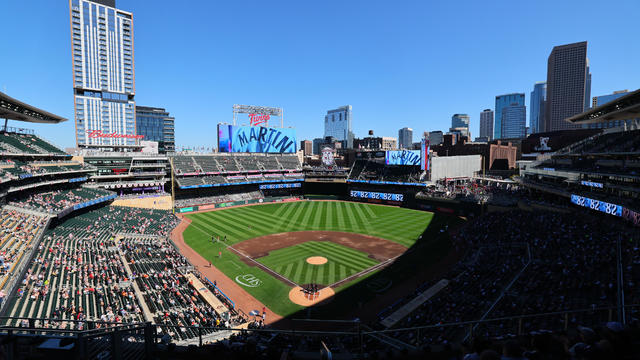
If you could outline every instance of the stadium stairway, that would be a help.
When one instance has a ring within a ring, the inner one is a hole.
[[[145,321],[152,322],[153,320],[153,316],[147,304],[137,283],[133,279],[133,273],[130,268],[129,264],[126,259],[119,247],[117,248],[119,249],[118,253],[123,264],[128,277],[131,281],[134,292],[142,310]],[[123,237],[124,236],[119,236],[115,238],[116,247]]]

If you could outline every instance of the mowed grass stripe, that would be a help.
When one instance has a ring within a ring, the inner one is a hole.
[[[325,222],[327,228],[333,230],[333,212],[334,202],[326,202],[327,208],[325,212],[325,217],[326,221]]]
[[[309,224],[309,220],[311,216],[311,215],[315,213],[315,208],[316,206],[314,202],[312,202],[307,206],[303,219],[302,217],[301,223],[307,225]]]
[[[270,227],[274,222],[282,220],[282,216],[276,216],[268,212],[258,210],[259,206],[255,207],[249,207],[245,209],[246,212],[252,216],[255,217],[262,219],[269,223]]]
[[[366,213],[367,212],[370,218],[375,218],[378,216],[372,211],[371,206],[364,204],[358,204],[362,205]]]
[[[242,221],[238,221],[231,218],[227,215],[220,212],[222,214],[217,214],[215,218],[206,218],[202,219],[203,222],[212,226],[216,226],[218,224],[226,230],[220,235],[230,235],[230,233],[236,234],[233,238],[234,243],[238,239],[253,237],[261,232],[254,229],[250,230],[248,228],[248,223]]]
[[[377,263],[375,260],[368,258],[365,253],[355,254],[347,252],[343,252],[334,248],[332,243],[327,243],[328,245],[312,242],[317,246],[307,245],[310,243],[305,243],[297,245],[301,247],[316,251],[329,259],[342,263],[348,266],[359,267],[363,266],[366,267],[371,266]]]
[[[304,258],[305,261],[312,253],[306,249],[302,248],[298,248],[298,246],[293,246],[295,247],[286,248],[277,253],[268,255],[268,256],[257,259],[260,262],[268,266],[277,264],[282,263],[286,263],[299,260],[299,259]]]
[[[372,227],[368,217],[365,215],[360,204],[354,204],[353,208],[355,209],[355,213],[359,219],[359,222],[363,225],[367,232],[368,232],[372,231]]]
[[[345,212],[347,215],[348,222],[354,227],[357,232],[361,232],[366,231],[368,224],[366,223],[360,218],[355,210],[355,206],[348,203],[344,203],[345,208]]]
[[[300,245],[307,245],[312,246],[318,250],[323,251],[330,253],[348,254],[349,255],[363,257],[367,257],[368,255],[361,251],[352,248],[327,241],[313,241],[305,243]]]
[[[241,229],[246,229],[246,231],[254,234],[251,236],[258,236],[263,233],[262,228],[267,227],[271,225],[271,223],[265,220],[256,217],[252,217],[251,214],[244,212],[237,212],[233,213],[229,213],[228,215],[219,215],[223,218],[231,222],[237,222],[237,227]]]
[[[343,214],[343,210],[341,206],[341,203],[337,202],[334,202],[336,211],[338,228],[344,229],[345,227],[346,229],[344,216]]]
[[[245,237],[247,234],[243,232],[237,230],[235,226],[229,226],[229,224],[226,224],[218,218],[214,219],[206,218],[201,218],[197,220],[199,220],[199,224],[213,230],[213,229],[217,229],[220,231],[215,235],[222,236],[226,235],[231,238],[236,238],[240,239]],[[233,233],[234,235],[230,235]]]
[[[315,213],[314,214],[312,228],[315,229],[320,229],[320,222],[322,217],[321,214],[322,214],[324,210],[325,202],[321,201],[317,202],[318,206]]]
[[[301,223],[303,217],[306,211],[308,211],[308,206],[304,206],[307,204],[301,203],[300,202],[301,205],[291,217],[288,224],[287,223],[286,229],[289,231],[303,227],[303,223]]]
[[[289,219],[290,215],[297,207],[299,203],[289,203],[288,206],[289,204],[287,211],[286,210],[282,216],[282,218],[278,223],[274,223],[272,227],[272,229],[276,229],[281,230],[286,221]],[[275,231],[278,232],[282,232],[280,231]]]

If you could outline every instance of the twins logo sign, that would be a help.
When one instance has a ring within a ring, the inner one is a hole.
[[[262,283],[262,281],[258,279],[258,278],[251,274],[243,274],[245,275],[240,275],[236,276],[235,281],[242,285],[246,287],[250,287],[252,288],[260,286]]]

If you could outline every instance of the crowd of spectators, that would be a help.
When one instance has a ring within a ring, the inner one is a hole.
[[[258,190],[257,191],[253,191],[225,194],[206,196],[199,196],[188,198],[176,199],[174,203],[176,207],[180,207],[197,205],[202,204],[213,204],[239,201],[250,200],[263,199],[264,197],[262,191]]]
[[[48,220],[43,216],[39,216],[3,208],[0,212],[0,290],[2,290],[2,296],[6,295],[6,287],[12,283],[8,280],[18,274],[18,269],[25,260],[33,247],[33,241],[43,232]]]
[[[16,317],[45,318],[36,325],[50,328],[83,329],[90,321],[98,327],[113,323],[141,322],[148,316],[176,341],[187,339],[198,335],[190,326],[215,326],[234,325],[242,321],[238,314],[228,309],[222,314],[204,301],[186,278],[186,274],[193,271],[186,259],[177,251],[166,237],[180,221],[168,211],[109,206],[90,211],[67,220],[48,230],[38,248],[7,314]],[[212,292],[223,299],[216,288],[202,279]]]
[[[417,194],[416,198],[432,198],[449,199],[482,204],[489,204],[505,206],[513,206],[528,195],[528,191],[522,188],[519,184],[511,182],[493,182],[489,185],[484,184],[478,180],[458,180],[445,183],[443,182],[438,183],[434,186],[421,191]]]
[[[114,193],[103,189],[78,187],[79,188],[54,190],[53,191],[32,193],[23,198],[17,199],[9,203],[14,206],[48,213],[52,214],[56,214],[66,209],[92,200],[96,200]]]
[[[640,257],[637,230],[625,227],[613,219],[579,212],[526,211],[514,210],[507,212],[495,212],[486,214],[470,222],[452,237],[456,250],[464,250],[465,254],[445,277],[450,280],[449,285],[427,301],[394,327],[400,328],[488,319],[511,318],[525,315],[550,314],[554,315],[525,317],[520,321],[516,319],[485,323],[474,327],[476,334],[491,337],[545,330],[558,331],[567,327],[596,326],[611,319],[612,313],[598,309],[616,308],[620,290],[617,286],[616,270],[619,263],[626,270],[623,287],[629,304],[636,304],[640,294],[634,287],[640,276],[633,266]],[[469,333],[469,326],[443,327],[421,331],[419,339],[415,332],[394,332],[393,336],[410,344],[443,344],[464,339]],[[431,286],[432,282],[423,285],[379,314],[380,321]],[[625,239],[621,243],[622,259],[616,256],[617,239]],[[633,309],[626,312],[637,314],[637,310]]]

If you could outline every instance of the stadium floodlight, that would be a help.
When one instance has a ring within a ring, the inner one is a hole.
[[[238,125],[236,124],[237,118],[237,114],[252,114],[266,116],[266,118],[262,118],[261,121],[254,122],[252,117],[251,125],[255,125],[261,123],[268,124],[268,121],[271,116],[275,116],[280,117],[281,122],[280,127],[282,128],[284,127],[283,122],[284,117],[282,108],[271,107],[250,105],[233,104],[233,125]]]

